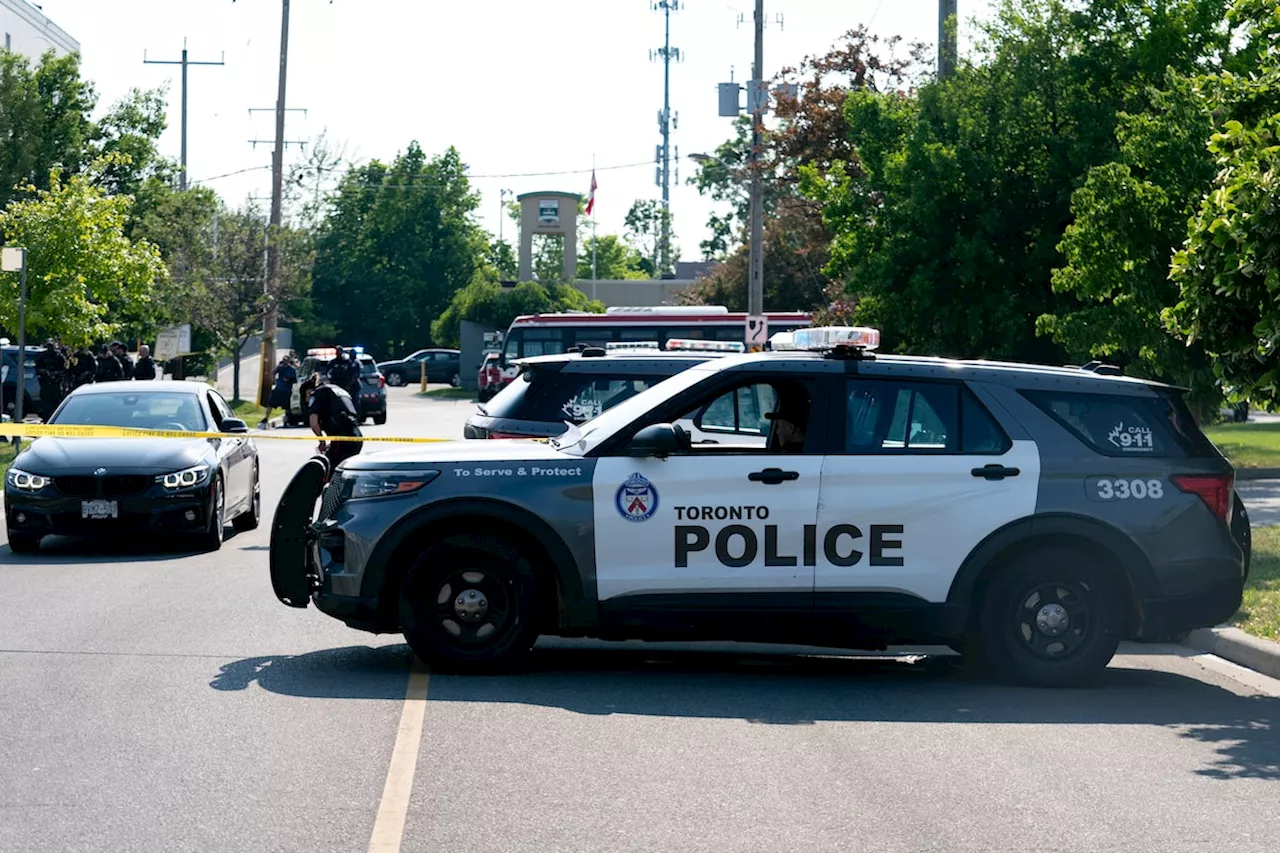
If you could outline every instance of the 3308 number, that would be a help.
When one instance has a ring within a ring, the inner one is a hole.
[[[1135,479],[1131,480],[1119,479],[1099,479],[1096,484],[1097,496],[1103,500],[1152,499],[1161,499],[1163,495],[1163,482],[1159,479]]]

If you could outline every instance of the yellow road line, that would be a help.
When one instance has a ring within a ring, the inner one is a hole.
[[[383,792],[368,848],[368,853],[399,853],[401,847],[422,735],[429,681],[429,675],[416,660],[410,673],[402,713]]]

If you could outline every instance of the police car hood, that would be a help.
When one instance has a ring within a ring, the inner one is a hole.
[[[343,467],[349,470],[386,468],[390,465],[399,466],[420,465],[424,463],[452,463],[457,462],[571,460],[576,457],[558,451],[547,442],[524,439],[503,439],[499,440],[462,440],[416,445],[408,448],[364,453],[346,460]]]

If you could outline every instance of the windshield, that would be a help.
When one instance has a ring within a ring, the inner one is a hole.
[[[83,426],[88,425],[148,429],[203,431],[209,428],[198,397],[194,394],[170,392],[148,393],[95,393],[69,397],[49,423],[61,425]]]
[[[692,367],[622,402],[583,424],[578,433],[578,441],[573,442],[568,434],[559,440],[551,440],[554,446],[568,453],[584,455],[619,430],[641,417],[667,400],[693,387],[716,373],[719,361]]]

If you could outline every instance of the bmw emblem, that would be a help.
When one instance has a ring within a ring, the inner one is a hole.
[[[653,516],[658,506],[658,493],[655,486],[642,475],[634,472],[619,488],[615,496],[615,506],[620,515],[628,521],[639,522],[647,520]]]
[[[107,469],[101,467],[95,470],[94,475],[99,477],[104,475],[107,473]]]

